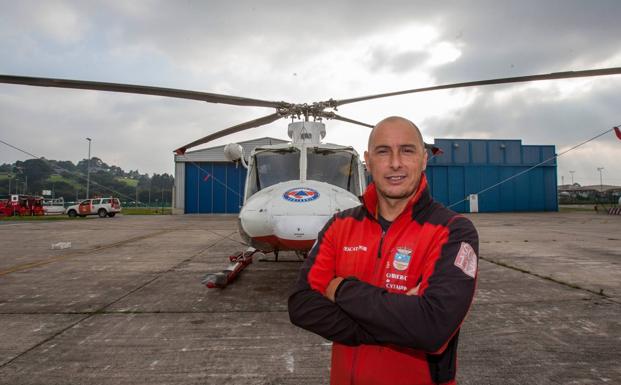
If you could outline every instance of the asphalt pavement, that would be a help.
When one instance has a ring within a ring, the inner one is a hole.
[[[245,249],[237,233],[237,221],[235,216],[119,216],[114,218],[24,222],[0,221],[0,380],[0,384],[328,384],[331,342],[290,325],[286,309],[287,295],[301,263],[293,253],[281,253],[279,262],[255,260],[233,285],[223,290],[207,289],[199,283],[205,273],[226,267],[228,255]],[[478,292],[460,336],[458,384],[621,384],[621,217],[586,212],[565,213],[469,214],[481,236]],[[71,242],[71,248],[51,249],[52,243]]]

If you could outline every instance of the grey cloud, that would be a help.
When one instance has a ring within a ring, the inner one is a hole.
[[[369,63],[370,70],[373,72],[386,71],[401,74],[415,70],[429,57],[428,53],[420,51],[415,51],[392,53],[381,47],[376,47],[371,53]]]
[[[438,83],[588,68],[620,54],[621,24],[617,21],[621,6],[618,1],[479,1],[475,2],[391,1],[385,2],[369,1],[310,2],[295,1],[175,2],[165,1],[67,2],[86,27],[75,29],[83,35],[72,44],[60,44],[33,27],[31,15],[39,11],[39,3],[0,1],[3,11],[0,17],[0,72],[5,73],[134,83],[228,93],[268,99],[306,102],[329,97],[352,97],[391,90],[369,80],[380,80],[387,74],[404,78],[403,89],[433,84],[405,84],[412,72],[425,71]],[[175,146],[221,128],[265,114],[264,109],[250,109],[141,97],[101,96],[99,107],[88,107],[67,99],[65,107],[62,99],[84,94],[56,93],[57,111],[42,107],[51,100],[40,91],[21,92],[0,84],[0,137],[15,129],[33,135],[65,135],[64,143],[74,140],[77,148],[85,131],[114,132],[125,139],[114,149],[129,163],[121,167],[171,171],[171,151]],[[429,130],[438,136],[461,136],[483,131],[494,137],[523,137],[534,142],[568,144],[581,139],[586,127],[604,127],[617,117],[619,80],[603,80],[583,99],[560,103],[546,101],[550,96],[535,90],[516,94],[508,104],[498,105],[492,88],[478,88],[476,102],[453,116],[441,116],[423,122]],[[463,53],[455,62],[428,69],[420,66],[429,53],[410,50],[391,51],[381,44],[369,47],[368,56],[354,59],[363,65],[359,79],[347,76],[350,70],[333,58],[334,53],[348,54],[352,43],[370,41],[378,33],[386,34],[396,28],[411,25],[431,25],[439,31],[436,41],[454,43]],[[49,152],[63,153],[54,146],[36,148],[43,156],[58,157]],[[310,67],[305,65],[324,54],[326,58]],[[97,143],[101,150],[114,144],[103,141]],[[81,159],[83,151],[75,151],[70,158]],[[4,101],[12,95],[20,96],[14,103]],[[373,111],[373,120],[383,115],[383,111]],[[365,108],[372,111],[379,104],[368,103]],[[12,141],[21,137],[11,134]]]

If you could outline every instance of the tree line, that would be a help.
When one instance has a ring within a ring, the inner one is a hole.
[[[52,192],[50,198],[64,198],[65,202],[77,201],[86,198],[87,176],[89,167],[88,159],[84,159],[75,164],[70,161],[61,161],[42,159],[31,159],[24,161],[17,161],[11,165],[7,163],[0,165],[0,196],[6,196],[10,194],[42,195],[45,190]],[[166,173],[162,174],[142,174],[137,170],[131,170],[127,172],[115,165],[108,165],[99,158],[93,156],[90,163],[90,174],[89,193],[90,197],[103,196],[116,196],[126,205],[170,206],[172,199],[172,192],[174,184],[174,177]]]

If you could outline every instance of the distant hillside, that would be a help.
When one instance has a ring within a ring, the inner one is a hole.
[[[76,164],[70,161],[31,159],[24,161],[18,161],[13,164],[0,164],[0,196],[5,196],[11,193],[42,195],[43,190],[51,190],[53,197],[62,197],[67,201],[74,201],[86,198],[88,160],[84,159]],[[170,205],[174,180],[173,176],[168,174],[140,174],[138,170],[131,170],[127,172],[115,165],[109,166],[99,158],[92,157],[90,168],[90,196],[115,196],[120,197],[122,201],[133,204],[136,199],[142,204],[161,205]]]

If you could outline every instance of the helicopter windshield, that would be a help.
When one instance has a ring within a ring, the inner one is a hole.
[[[260,190],[281,182],[300,179],[300,151],[294,148],[263,151],[255,155],[254,165],[256,174],[255,175],[256,182],[253,193]]]
[[[314,148],[309,148],[307,152],[307,179],[320,181],[335,185],[351,192],[355,195],[360,195],[357,164],[357,157],[350,152],[336,149]]]

